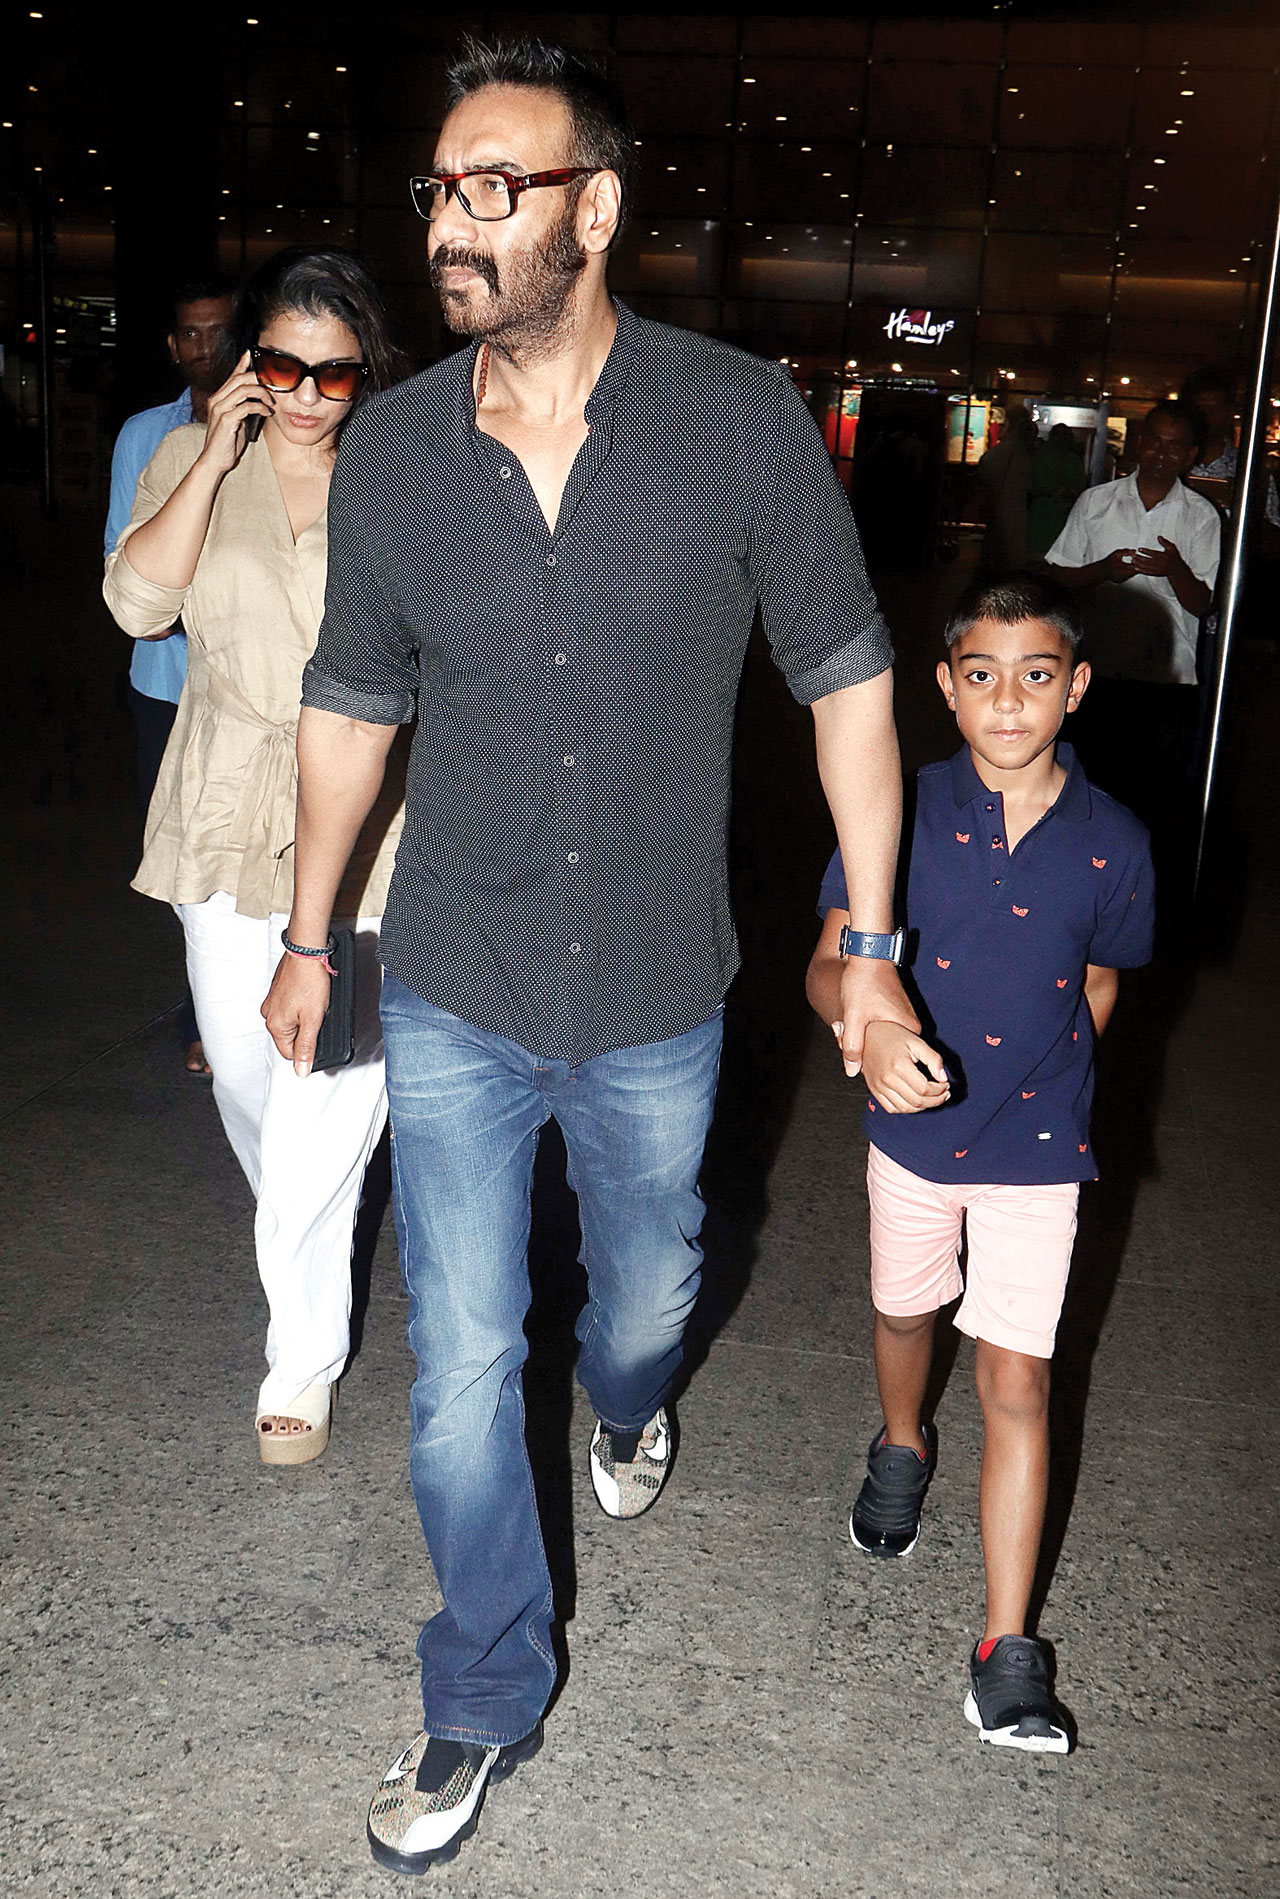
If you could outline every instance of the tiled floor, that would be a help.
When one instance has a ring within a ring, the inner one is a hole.
[[[1058,1370],[1053,1550],[1041,1616],[1082,1741],[1065,1761],[982,1751],[961,1715],[965,1658],[981,1614],[975,1502],[980,1429],[965,1343],[938,1410],[943,1453],[919,1548],[906,1564],[877,1566],[849,1546],[844,1520],[876,1413],[855,1098],[795,996],[822,837],[797,862],[761,842],[813,817],[803,721],[780,709],[789,792],[771,833],[745,791],[740,883],[749,960],[732,1012],[721,1119],[709,1158],[708,1280],[671,1489],[651,1518],[620,1527],[596,1511],[583,1468],[588,1420],[572,1392],[565,1346],[573,1283],[561,1203],[544,1213],[534,1412],[551,1494],[571,1665],[540,1758],[492,1796],[479,1835],[435,1882],[442,1891],[516,1899],[813,1899],[814,1895],[1258,1899],[1280,1892],[1274,1795],[1277,1245],[1275,932],[1280,884],[1267,795],[1280,711],[1280,675],[1256,657],[1226,816],[1250,847],[1248,906],[1214,903],[1216,946],[1200,969],[1178,945],[1131,987],[1106,1055],[1099,1142],[1107,1177],[1089,1196]],[[176,932],[162,909],[126,893],[133,819],[68,802],[14,814],[0,1091],[4,1167],[3,1360],[10,1505],[2,1530],[3,1890],[17,1894],[350,1898],[394,1889],[368,1858],[362,1827],[373,1782],[416,1727],[415,1629],[436,1598],[408,1492],[404,1308],[388,1221],[376,1252],[363,1348],[344,1384],[332,1448],[314,1468],[266,1471],[250,1432],[265,1312],[253,1270],[248,1201],[205,1086],[180,1072],[167,1013],[178,997]],[[776,702],[762,689],[743,711],[748,761]]]

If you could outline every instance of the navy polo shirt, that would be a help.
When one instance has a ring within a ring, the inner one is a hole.
[[[1087,966],[1135,967],[1151,958],[1154,885],[1147,830],[1129,811],[1087,781],[1069,746],[1060,743],[1056,756],[1068,775],[1055,804],[1010,852],[1005,841],[1002,797],[982,784],[966,746],[949,761],[924,767],[917,775],[914,820],[904,841],[908,958],[903,974],[922,1023],[922,1034],[942,1055],[953,1090],[948,1104],[917,1113],[889,1115],[870,1100],[865,1127],[874,1146],[924,1179],[945,1183],[1050,1184],[1097,1177],[1088,1130],[1093,1089],[1094,1033],[1083,989]],[[819,911],[849,907],[839,851],[823,879]]]

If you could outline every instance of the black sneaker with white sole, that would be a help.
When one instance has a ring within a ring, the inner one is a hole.
[[[849,1531],[854,1545],[877,1556],[891,1558],[908,1555],[918,1540],[923,1501],[937,1463],[937,1433],[931,1424],[921,1426],[927,1450],[923,1458],[912,1448],[888,1444],[883,1427],[871,1444],[867,1461],[867,1474],[851,1513]]]
[[[1065,1716],[1052,1694],[1048,1653],[1042,1643],[1031,1637],[1007,1635],[998,1638],[985,1662],[979,1658],[980,1644],[975,1646],[970,1659],[971,1687],[964,1704],[964,1716],[978,1729],[980,1742],[1039,1752],[1067,1753],[1071,1743]]]
[[[433,1865],[452,1860],[475,1831],[488,1786],[507,1778],[519,1765],[535,1756],[543,1743],[542,1722],[518,1742],[501,1747],[470,1744],[420,1734],[388,1770],[371,1803],[366,1832],[375,1861],[391,1870],[408,1875],[423,1874]]]
[[[673,1454],[672,1432],[665,1409],[660,1408],[642,1431],[625,1436],[610,1431],[597,1419],[589,1450],[589,1468],[596,1497],[603,1510],[614,1519],[631,1519],[647,1511],[656,1501],[669,1473]]]

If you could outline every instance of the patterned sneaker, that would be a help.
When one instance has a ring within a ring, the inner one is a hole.
[[[613,1518],[635,1518],[649,1509],[655,1503],[668,1475],[672,1458],[672,1439],[665,1409],[660,1409],[640,1433],[626,1436],[609,1432],[598,1420],[590,1445],[589,1467],[595,1493],[603,1510]]]
[[[374,1858],[385,1867],[404,1874],[423,1874],[434,1864],[450,1861],[476,1830],[487,1787],[508,1777],[519,1765],[533,1757],[542,1745],[543,1733],[541,1721],[524,1739],[504,1747],[475,1745],[431,1737],[424,1731],[389,1769],[371,1803],[366,1830]]]
[[[923,1460],[913,1448],[889,1445],[883,1427],[870,1446],[867,1462],[868,1471],[850,1517],[849,1532],[854,1545],[879,1557],[900,1557],[909,1554],[918,1539],[923,1501],[936,1466],[938,1437],[932,1424],[921,1426],[928,1452]]]
[[[1044,1645],[1034,1638],[1006,1635],[998,1638],[986,1661],[979,1660],[979,1644],[970,1657],[971,1687],[964,1704],[964,1716],[978,1729],[980,1742],[1042,1752],[1067,1753],[1070,1748],[1070,1738],[1063,1714],[1051,1692],[1049,1661]]]

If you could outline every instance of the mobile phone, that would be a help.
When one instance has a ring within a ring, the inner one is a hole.
[[[314,1072],[347,1065],[354,1059],[355,1045],[355,934],[349,929],[334,930],[330,960],[336,972],[331,979],[329,1004],[319,1032],[312,1066]]]
[[[260,413],[252,413],[245,418],[244,425],[246,443],[251,443],[257,440],[267,417]]]

